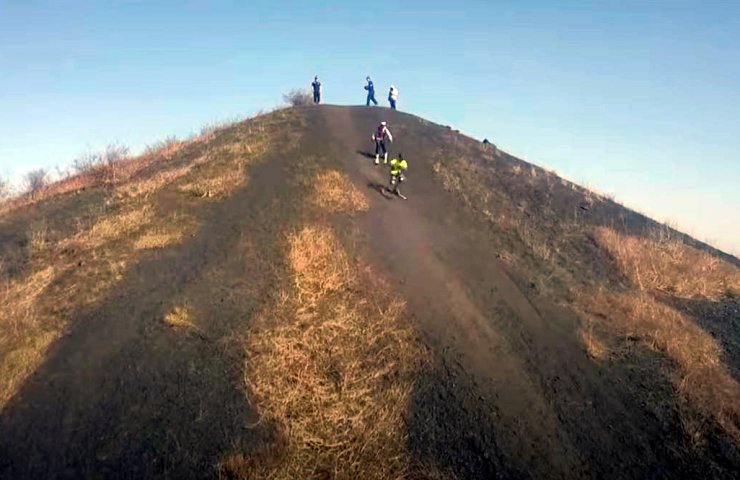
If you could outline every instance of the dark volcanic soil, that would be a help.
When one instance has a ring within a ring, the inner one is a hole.
[[[408,303],[408,314],[433,356],[429,369],[418,376],[407,422],[410,452],[419,463],[432,464],[463,479],[494,478],[584,478],[607,479],[682,478],[738,478],[740,463],[735,445],[691,446],[684,433],[661,357],[637,347],[629,358],[604,364],[587,357],[577,334],[579,321],[575,314],[539,295],[519,273],[508,271],[490,235],[477,217],[442,189],[432,170],[434,139],[440,129],[408,115],[379,108],[322,106],[305,109],[309,126],[299,153],[323,154],[323,162],[345,171],[370,200],[370,209],[341,231],[354,247],[393,283]],[[230,357],[208,340],[241,332],[273,282],[269,260],[280,257],[273,239],[296,220],[295,202],[304,193],[291,176],[295,151],[250,169],[248,186],[204,211],[201,231],[183,244],[152,254],[127,272],[127,277],[102,304],[75,317],[69,334],[56,344],[41,367],[3,411],[0,420],[0,475],[4,478],[214,478],[219,457],[232,450],[254,451],[271,438],[269,426],[247,427],[256,419],[241,390],[241,356]],[[230,296],[223,296],[224,307],[204,313],[219,320],[205,337],[175,335],[160,322],[174,298],[186,298],[199,291],[218,296],[225,286],[208,284],[206,272],[221,269],[230,285],[250,286],[238,309],[229,306]],[[409,201],[379,193],[377,186],[387,184],[387,169],[372,165],[370,135],[379,120],[387,119],[396,139],[391,151],[402,151],[409,160],[408,182],[402,187]],[[247,241],[261,249],[233,264],[237,243]]]
[[[437,359],[431,373],[419,379],[410,419],[410,448],[421,458],[446,467],[462,478],[704,478],[711,476],[731,478],[740,466],[734,453],[720,454],[720,466],[687,443],[660,360],[649,352],[635,352],[629,363],[604,365],[587,357],[577,336],[578,318],[566,309],[551,304],[532,289],[519,287],[529,282],[512,280],[482,223],[443,191],[433,177],[432,164],[435,131],[411,116],[377,109],[324,107],[323,114],[342,163],[358,186],[370,189],[371,209],[360,221],[365,238],[365,254],[394,279],[409,304],[411,314]],[[410,163],[408,182],[402,187],[409,200],[371,194],[388,179],[386,169],[372,165],[368,133],[381,119],[388,120],[396,138],[392,151],[402,151]],[[645,220],[636,214],[633,222],[640,225]],[[560,209],[567,212],[573,205],[560,205]],[[655,403],[654,398],[665,398],[665,404]]]

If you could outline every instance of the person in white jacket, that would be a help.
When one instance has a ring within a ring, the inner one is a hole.
[[[392,84],[389,91],[388,100],[390,104],[390,108],[395,110],[396,108],[396,104],[398,97],[398,89],[394,86]]]

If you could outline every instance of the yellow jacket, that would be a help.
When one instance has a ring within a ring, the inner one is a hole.
[[[390,174],[393,176],[397,176],[402,173],[402,171],[408,169],[408,164],[405,159],[401,159],[393,158],[390,162],[390,169],[391,167]]]

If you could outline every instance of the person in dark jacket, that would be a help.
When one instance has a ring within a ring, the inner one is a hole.
[[[369,106],[371,101],[376,106],[379,104],[375,98],[375,93],[374,84],[369,76],[366,78],[367,84],[364,88],[367,92],[366,106]]]
[[[371,138],[375,143],[375,165],[379,165],[380,153],[382,150],[384,157],[384,164],[388,163],[388,150],[386,144],[386,140],[393,142],[393,137],[387,126],[387,122],[383,121],[377,126],[376,133],[374,133]]]
[[[392,84],[389,91],[388,100],[390,104],[390,108],[395,110],[396,108],[396,104],[398,97],[398,89],[393,85]]]
[[[313,100],[314,104],[319,104],[321,100],[322,87],[318,76],[315,76],[314,80],[311,85],[312,85],[313,93]]]

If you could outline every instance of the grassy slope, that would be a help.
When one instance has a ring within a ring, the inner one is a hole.
[[[368,262],[345,244],[350,236],[336,224],[367,209],[367,200],[338,169],[337,152],[303,136],[311,110],[280,111],[210,133],[191,142],[167,144],[161,150],[119,166],[115,172],[92,173],[56,185],[40,199],[5,206],[0,221],[2,272],[0,293],[0,363],[3,440],[0,470],[21,475],[49,473],[194,476],[219,472],[227,476],[287,478],[318,476],[337,478],[445,477],[474,475],[464,466],[442,466],[416,456],[405,422],[414,384],[435,373],[398,297]],[[693,455],[708,455],[739,438],[737,314],[740,276],[736,263],[623,207],[537,168],[443,128],[406,116],[398,118],[397,135],[423,139],[430,176],[484,230],[524,292],[579,312],[582,349],[597,363],[633,368],[637,379],[652,375],[655,360],[671,377],[684,432],[697,445]],[[44,425],[33,418],[66,419],[57,426]],[[718,477],[737,467],[731,463],[712,472]],[[657,404],[675,401],[641,392]]]

